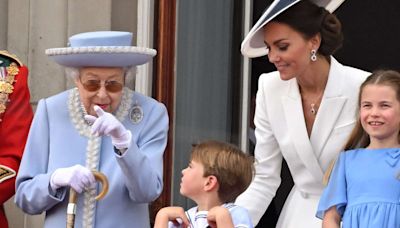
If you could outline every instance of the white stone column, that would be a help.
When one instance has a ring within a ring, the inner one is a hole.
[[[137,16],[138,20],[137,33],[137,46],[153,47],[153,38],[154,16],[154,0],[138,0],[138,12]],[[152,95],[152,78],[153,60],[148,63],[137,67],[137,72],[136,79],[135,90],[143,94],[150,96]]]
[[[240,107],[242,111],[240,114],[240,136],[239,141],[240,147],[242,151],[248,151],[249,147],[248,141],[250,132],[249,132],[250,105],[249,101],[251,102],[250,92],[251,88],[251,68],[250,59],[244,56],[242,59],[243,68],[242,66],[242,79],[241,98],[241,102]],[[244,6],[244,20],[243,24],[244,34],[246,34],[250,31],[252,24],[252,17],[253,17],[251,9],[253,8],[252,1],[245,1]]]

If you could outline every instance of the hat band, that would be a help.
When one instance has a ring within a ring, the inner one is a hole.
[[[156,50],[144,47],[126,46],[90,46],[88,47],[76,47],[58,48],[54,48],[48,49],[44,52],[49,56],[60,55],[79,54],[100,53],[138,53],[146,55],[151,55],[153,56],[157,54]]]

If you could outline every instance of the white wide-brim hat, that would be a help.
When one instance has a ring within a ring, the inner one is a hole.
[[[94,32],[87,32],[74,35],[69,38],[69,47],[47,49],[45,52],[52,60],[61,65],[68,67],[126,67],[140,65],[146,63],[150,60],[157,54],[156,50],[150,48],[131,46],[132,40],[132,33],[119,31],[96,31]]]
[[[258,20],[246,36],[242,42],[241,47],[241,51],[244,56],[251,58],[263,56],[267,54],[267,50],[264,41],[264,33],[262,28],[269,22],[274,18],[287,9],[302,0],[275,0],[266,10]],[[319,6],[326,8],[330,12],[335,11],[345,0],[310,0],[314,3]]]

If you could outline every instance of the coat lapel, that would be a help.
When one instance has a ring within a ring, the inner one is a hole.
[[[342,89],[343,88],[342,83],[344,83],[344,76],[339,63],[333,58],[331,58],[331,66],[328,81],[325,90],[323,98],[315,120],[311,134],[310,140],[317,158],[321,155],[323,149],[341,113],[345,103],[346,103],[347,97],[343,96]]]
[[[288,130],[291,137],[294,143],[294,145],[299,156],[305,166],[316,179],[317,180],[322,180],[323,172],[321,168],[311,145],[311,143],[307,133],[304,117],[300,94],[296,80],[290,80],[287,96],[283,96],[282,99],[284,114],[288,124]]]

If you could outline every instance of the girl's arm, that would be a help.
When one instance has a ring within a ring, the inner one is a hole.
[[[337,206],[332,206],[326,211],[323,218],[323,222],[322,227],[325,228],[340,228],[341,217],[339,213],[337,212],[336,207]]]

